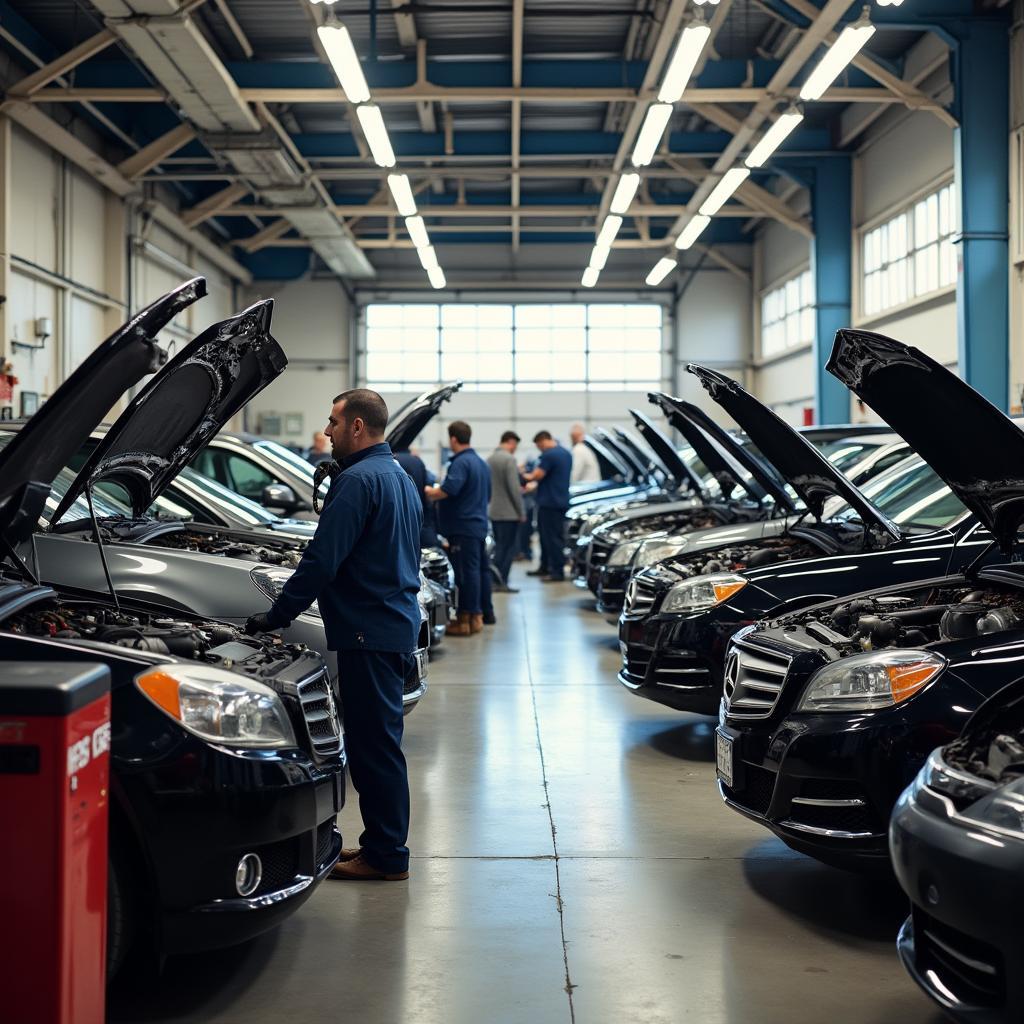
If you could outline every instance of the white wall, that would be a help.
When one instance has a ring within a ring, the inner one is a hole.
[[[246,428],[254,430],[267,426],[267,419],[278,419],[281,431],[263,431],[278,441],[308,447],[313,432],[325,426],[333,397],[351,385],[350,355],[352,319],[352,306],[345,291],[337,280],[307,279],[287,282],[261,282],[246,291],[243,301],[247,304],[260,298],[273,297],[275,302],[271,332],[288,355],[289,365],[285,372],[250,403],[246,411]]]

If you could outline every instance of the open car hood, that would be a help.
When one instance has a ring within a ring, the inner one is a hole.
[[[735,381],[713,370],[694,364],[688,364],[687,370],[697,376],[712,398],[727,411],[748,435],[764,456],[796,491],[814,516],[820,519],[826,500],[834,496],[841,497],[860,514],[866,529],[899,540],[902,536],[900,528],[874,505],[808,441],[772,411],[747,392]]]
[[[617,437],[605,428],[601,427],[595,430],[595,436],[606,446],[613,451],[628,468],[630,474],[631,482],[642,484],[650,481],[651,474],[647,465],[639,458],[635,452],[623,443],[621,439]]]
[[[628,409],[637,428],[664,468],[674,488],[686,487],[696,493],[702,493],[703,484],[699,476],[680,457],[672,443],[647,416],[637,409]]]
[[[104,341],[74,371],[0,453],[0,528],[12,543],[19,543],[38,527],[39,514],[54,479],[126,391],[162,366],[168,355],[156,343],[156,335],[184,309],[206,294],[206,279],[197,276],[147,306]],[[42,494],[38,509],[24,507],[21,515],[15,505],[24,504],[30,485]]]
[[[761,502],[767,494],[783,512],[794,512],[795,507],[781,480],[774,476],[729,433],[696,405],[663,393],[648,393],[649,400],[664,411],[668,420],[685,438],[718,481],[723,493],[736,486],[748,493],[753,500]],[[750,481],[745,478],[744,471],[750,475]]]
[[[979,517],[1005,552],[1012,551],[1019,525],[1024,521],[1024,477],[1018,475],[1024,465],[1024,433],[1006,416],[963,380],[917,349],[881,335],[852,329],[839,330],[826,368],[871,407],[927,461],[967,508]]]
[[[610,450],[604,443],[588,433],[583,442],[592,451],[597,459],[602,478],[608,480],[620,479],[624,481],[630,477],[631,470],[623,461],[617,452]]]
[[[385,439],[394,451],[400,451],[408,448],[429,422],[439,411],[444,402],[449,401],[455,393],[462,388],[463,382],[459,380],[423,394],[405,405],[394,414],[389,421]]]
[[[284,352],[270,334],[273,300],[268,299],[206,329],[174,356],[160,374],[154,377],[128,406],[91,453],[51,520],[56,524],[79,495],[101,480],[117,484],[128,493],[134,516],[141,517],[164,489],[225,424],[256,394],[281,373],[287,364]]]

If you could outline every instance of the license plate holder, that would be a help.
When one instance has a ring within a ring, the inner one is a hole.
[[[735,762],[735,747],[734,738],[721,730],[717,728],[715,735],[716,774],[729,789],[734,788]]]
[[[418,678],[421,682],[426,679],[428,672],[428,655],[426,650],[420,649],[415,652],[417,674]]]

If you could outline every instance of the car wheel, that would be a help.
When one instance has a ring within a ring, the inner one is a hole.
[[[116,977],[134,941],[138,908],[132,876],[121,854],[112,847],[108,859],[107,968],[107,979],[108,983]]]

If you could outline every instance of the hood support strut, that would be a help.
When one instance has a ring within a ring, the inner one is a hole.
[[[120,613],[121,609],[118,596],[111,577],[105,551],[104,543],[95,512],[91,484],[85,487],[85,495],[89,510],[94,536],[98,549],[108,589],[116,609]]]

